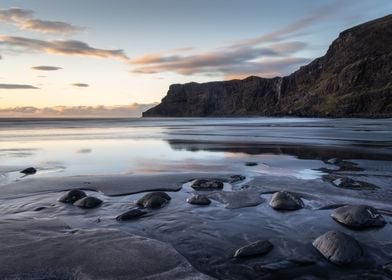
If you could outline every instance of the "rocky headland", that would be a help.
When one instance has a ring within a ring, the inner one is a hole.
[[[392,117],[392,15],[386,16],[354,27],[340,33],[339,37],[332,43],[325,55],[313,61],[290,75],[284,77],[266,78],[252,76],[242,80],[218,81],[218,82],[177,84],[171,85],[167,94],[162,100],[160,104],[143,113],[143,117],[202,117],[211,116],[215,117],[226,116],[292,116],[315,117]]]

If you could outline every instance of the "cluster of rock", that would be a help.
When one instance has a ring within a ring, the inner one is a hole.
[[[358,241],[348,234],[336,230],[332,230],[323,234],[314,240],[311,244],[327,259],[337,265],[341,265],[348,264],[360,258],[363,254],[363,250]],[[386,222],[382,215],[373,207],[365,205],[346,205],[336,209],[332,212],[331,217],[338,222],[346,226],[358,230],[373,227],[380,227],[385,226]],[[294,194],[286,191],[280,191],[273,194],[269,204],[273,208],[277,210],[282,210],[289,211],[298,210],[304,207],[302,199]],[[235,258],[257,256],[266,254],[274,247],[268,240],[259,240],[238,249],[234,254]]]
[[[72,204],[81,208],[89,209],[97,207],[101,205],[103,201],[98,198],[91,196],[87,196],[85,192],[82,191],[77,189],[73,189],[64,194],[59,200],[60,202]]]
[[[357,240],[348,234],[335,230],[331,230],[321,235],[314,240],[311,244],[327,259],[337,265],[342,265],[350,263],[360,258],[363,254],[363,249]],[[334,220],[348,227],[356,230],[373,227],[380,227],[385,226],[386,222],[382,215],[373,207],[365,205],[346,205],[335,209],[331,215]],[[137,219],[147,214],[149,209],[158,209],[163,207],[169,203],[171,198],[166,192],[157,191],[146,194],[135,202],[139,209],[132,209],[116,217],[117,221],[124,221]],[[301,209],[305,207],[303,200],[297,195],[293,193],[285,191],[279,191],[272,194],[269,204],[273,209],[280,211],[293,211]],[[93,208],[98,206],[103,202],[99,199],[92,196],[87,196],[85,192],[77,189],[68,191],[58,200],[64,203],[69,203],[82,208]],[[273,244],[267,240],[258,240],[237,249],[232,256],[235,258],[247,258],[265,255],[273,249]],[[219,191],[223,189],[224,185],[223,181],[216,179],[196,179],[190,186],[197,191],[208,192]],[[202,194],[196,193],[187,199],[188,204],[201,205],[209,205],[211,202],[207,194]]]

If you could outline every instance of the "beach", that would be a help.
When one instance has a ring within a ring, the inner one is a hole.
[[[53,119],[0,119],[0,201],[2,233],[0,237],[0,279],[308,279],[342,278],[391,279],[392,233],[392,164],[392,119],[255,118]],[[357,240],[363,252],[362,256],[350,265],[342,266],[332,263],[311,245],[314,239],[331,230],[343,232]],[[344,205],[366,205],[374,207],[385,219],[385,226],[355,230],[339,223],[331,217],[332,211]],[[146,213],[138,219],[120,221],[115,218],[131,209],[140,209],[135,201],[152,191],[165,191],[172,199],[158,209],[143,209]],[[63,194],[72,189],[78,189],[101,200],[103,204],[91,209],[86,209],[58,201]],[[280,191],[290,192],[302,200],[303,208],[293,211],[279,211],[269,206],[273,194]],[[268,240],[274,247],[265,255],[243,258],[233,258],[236,249],[259,240]],[[192,187],[197,179],[220,181],[223,185],[221,189],[198,190]],[[200,194],[211,199],[210,205],[195,205],[186,202],[194,194]],[[29,176],[19,172],[24,168],[34,167],[37,171]]]

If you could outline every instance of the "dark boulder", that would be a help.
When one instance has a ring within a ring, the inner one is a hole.
[[[364,205],[347,205],[335,209],[331,215],[333,219],[347,226],[359,229],[363,228],[374,227],[380,227],[385,226],[386,222],[382,215],[374,208],[370,206]]]
[[[223,189],[224,185],[224,183],[223,182],[219,180],[207,179],[197,179],[192,183],[191,187],[196,190],[202,190],[200,191],[207,190],[218,190]]]
[[[304,203],[303,202],[300,198],[293,194],[289,192],[283,191],[278,192],[274,193],[269,203],[271,207],[277,210],[296,210],[300,209],[304,207]]]
[[[87,196],[89,197],[85,197],[76,201],[73,205],[77,206],[81,208],[84,208],[89,209],[97,207],[101,205],[103,201],[95,197]]]
[[[22,173],[26,175],[32,175],[36,173],[37,171],[34,167],[30,167],[25,169],[19,172]]]
[[[337,231],[330,231],[316,238],[312,244],[324,257],[330,261],[335,264],[340,265],[348,264],[358,259],[363,255],[363,251],[361,247],[357,241],[352,237],[344,233]]]
[[[131,220],[137,219],[146,214],[147,212],[137,209],[132,209],[116,217],[117,222],[118,221],[122,221]]]
[[[236,251],[234,255],[235,258],[240,258],[247,257],[264,255],[271,251],[273,247],[273,244],[268,241],[262,240],[260,240],[242,247],[237,250]]]
[[[136,204],[141,207],[150,208],[160,208],[166,204],[171,200],[171,198],[167,193],[158,191],[159,192],[152,192],[145,195],[136,201]]]
[[[59,201],[65,203],[70,203],[72,204],[78,200],[82,198],[86,197],[86,193],[78,189],[73,189],[64,194],[64,195],[60,197]]]
[[[200,205],[208,205],[212,202],[211,201],[207,196],[203,195],[192,195],[191,197],[187,199],[187,201],[189,204]]]

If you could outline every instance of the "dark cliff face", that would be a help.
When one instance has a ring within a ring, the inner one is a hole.
[[[143,117],[192,117],[215,116],[280,116],[284,115],[332,117],[392,117],[392,14],[382,18],[362,24],[342,32],[329,48],[326,54],[288,76],[266,79],[253,76],[242,80],[238,80],[204,83],[200,84],[194,83],[172,85],[160,104],[143,113]]]

